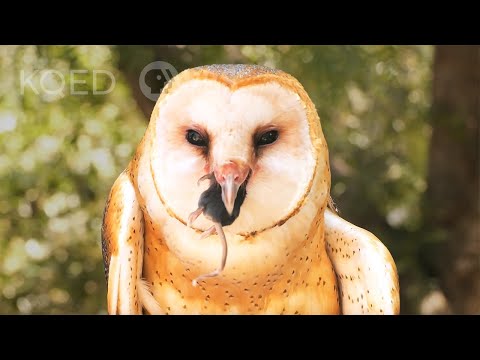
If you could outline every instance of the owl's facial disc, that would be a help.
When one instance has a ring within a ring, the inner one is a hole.
[[[240,191],[245,188],[246,195],[238,216],[225,231],[237,234],[255,232],[274,226],[297,212],[309,192],[315,170],[315,152],[310,135],[305,107],[298,94],[274,82],[261,83],[233,89],[215,80],[188,80],[166,97],[159,106],[158,117],[155,121],[155,133],[151,153],[151,167],[160,197],[170,214],[186,224],[189,216],[198,206],[199,198],[209,187],[209,181],[196,183],[202,176],[213,173],[222,190],[218,195],[218,199],[230,214],[236,212],[234,205]],[[195,229],[206,230],[212,226],[212,220],[200,215],[195,222]]]
[[[232,215],[237,194],[240,187],[246,180],[251,170],[247,164],[238,161],[230,160],[223,164],[215,167],[214,172],[216,180],[222,189],[222,200],[229,215]]]

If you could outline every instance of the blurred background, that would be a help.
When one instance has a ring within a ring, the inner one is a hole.
[[[342,217],[376,234],[391,251],[400,273],[401,311],[405,314],[480,314],[479,163],[480,77],[480,46],[253,46],[0,46],[0,314],[106,314],[106,288],[100,242],[100,231],[104,205],[111,185],[128,163],[146,128],[154,102],[142,94],[138,76],[146,65],[159,60],[168,62],[179,72],[185,68],[212,63],[254,63],[282,69],[299,79],[316,105],[329,147],[332,173],[332,194]],[[153,70],[147,73],[145,80],[155,93],[165,85],[165,73]]]

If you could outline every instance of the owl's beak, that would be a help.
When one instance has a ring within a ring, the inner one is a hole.
[[[222,200],[229,215],[232,215],[238,191],[240,187],[246,180],[250,171],[250,167],[242,162],[236,161],[229,161],[215,168],[214,173],[217,181],[222,189]]]

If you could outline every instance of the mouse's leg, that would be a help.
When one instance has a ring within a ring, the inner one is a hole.
[[[201,215],[204,209],[203,207],[199,207],[199,208],[190,214],[188,218],[187,225],[189,227],[191,227],[193,222]]]

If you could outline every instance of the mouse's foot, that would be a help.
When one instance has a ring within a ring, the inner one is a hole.
[[[208,236],[216,234],[216,229],[215,225],[213,225],[201,234],[200,239],[201,240],[202,240],[208,237]]]

